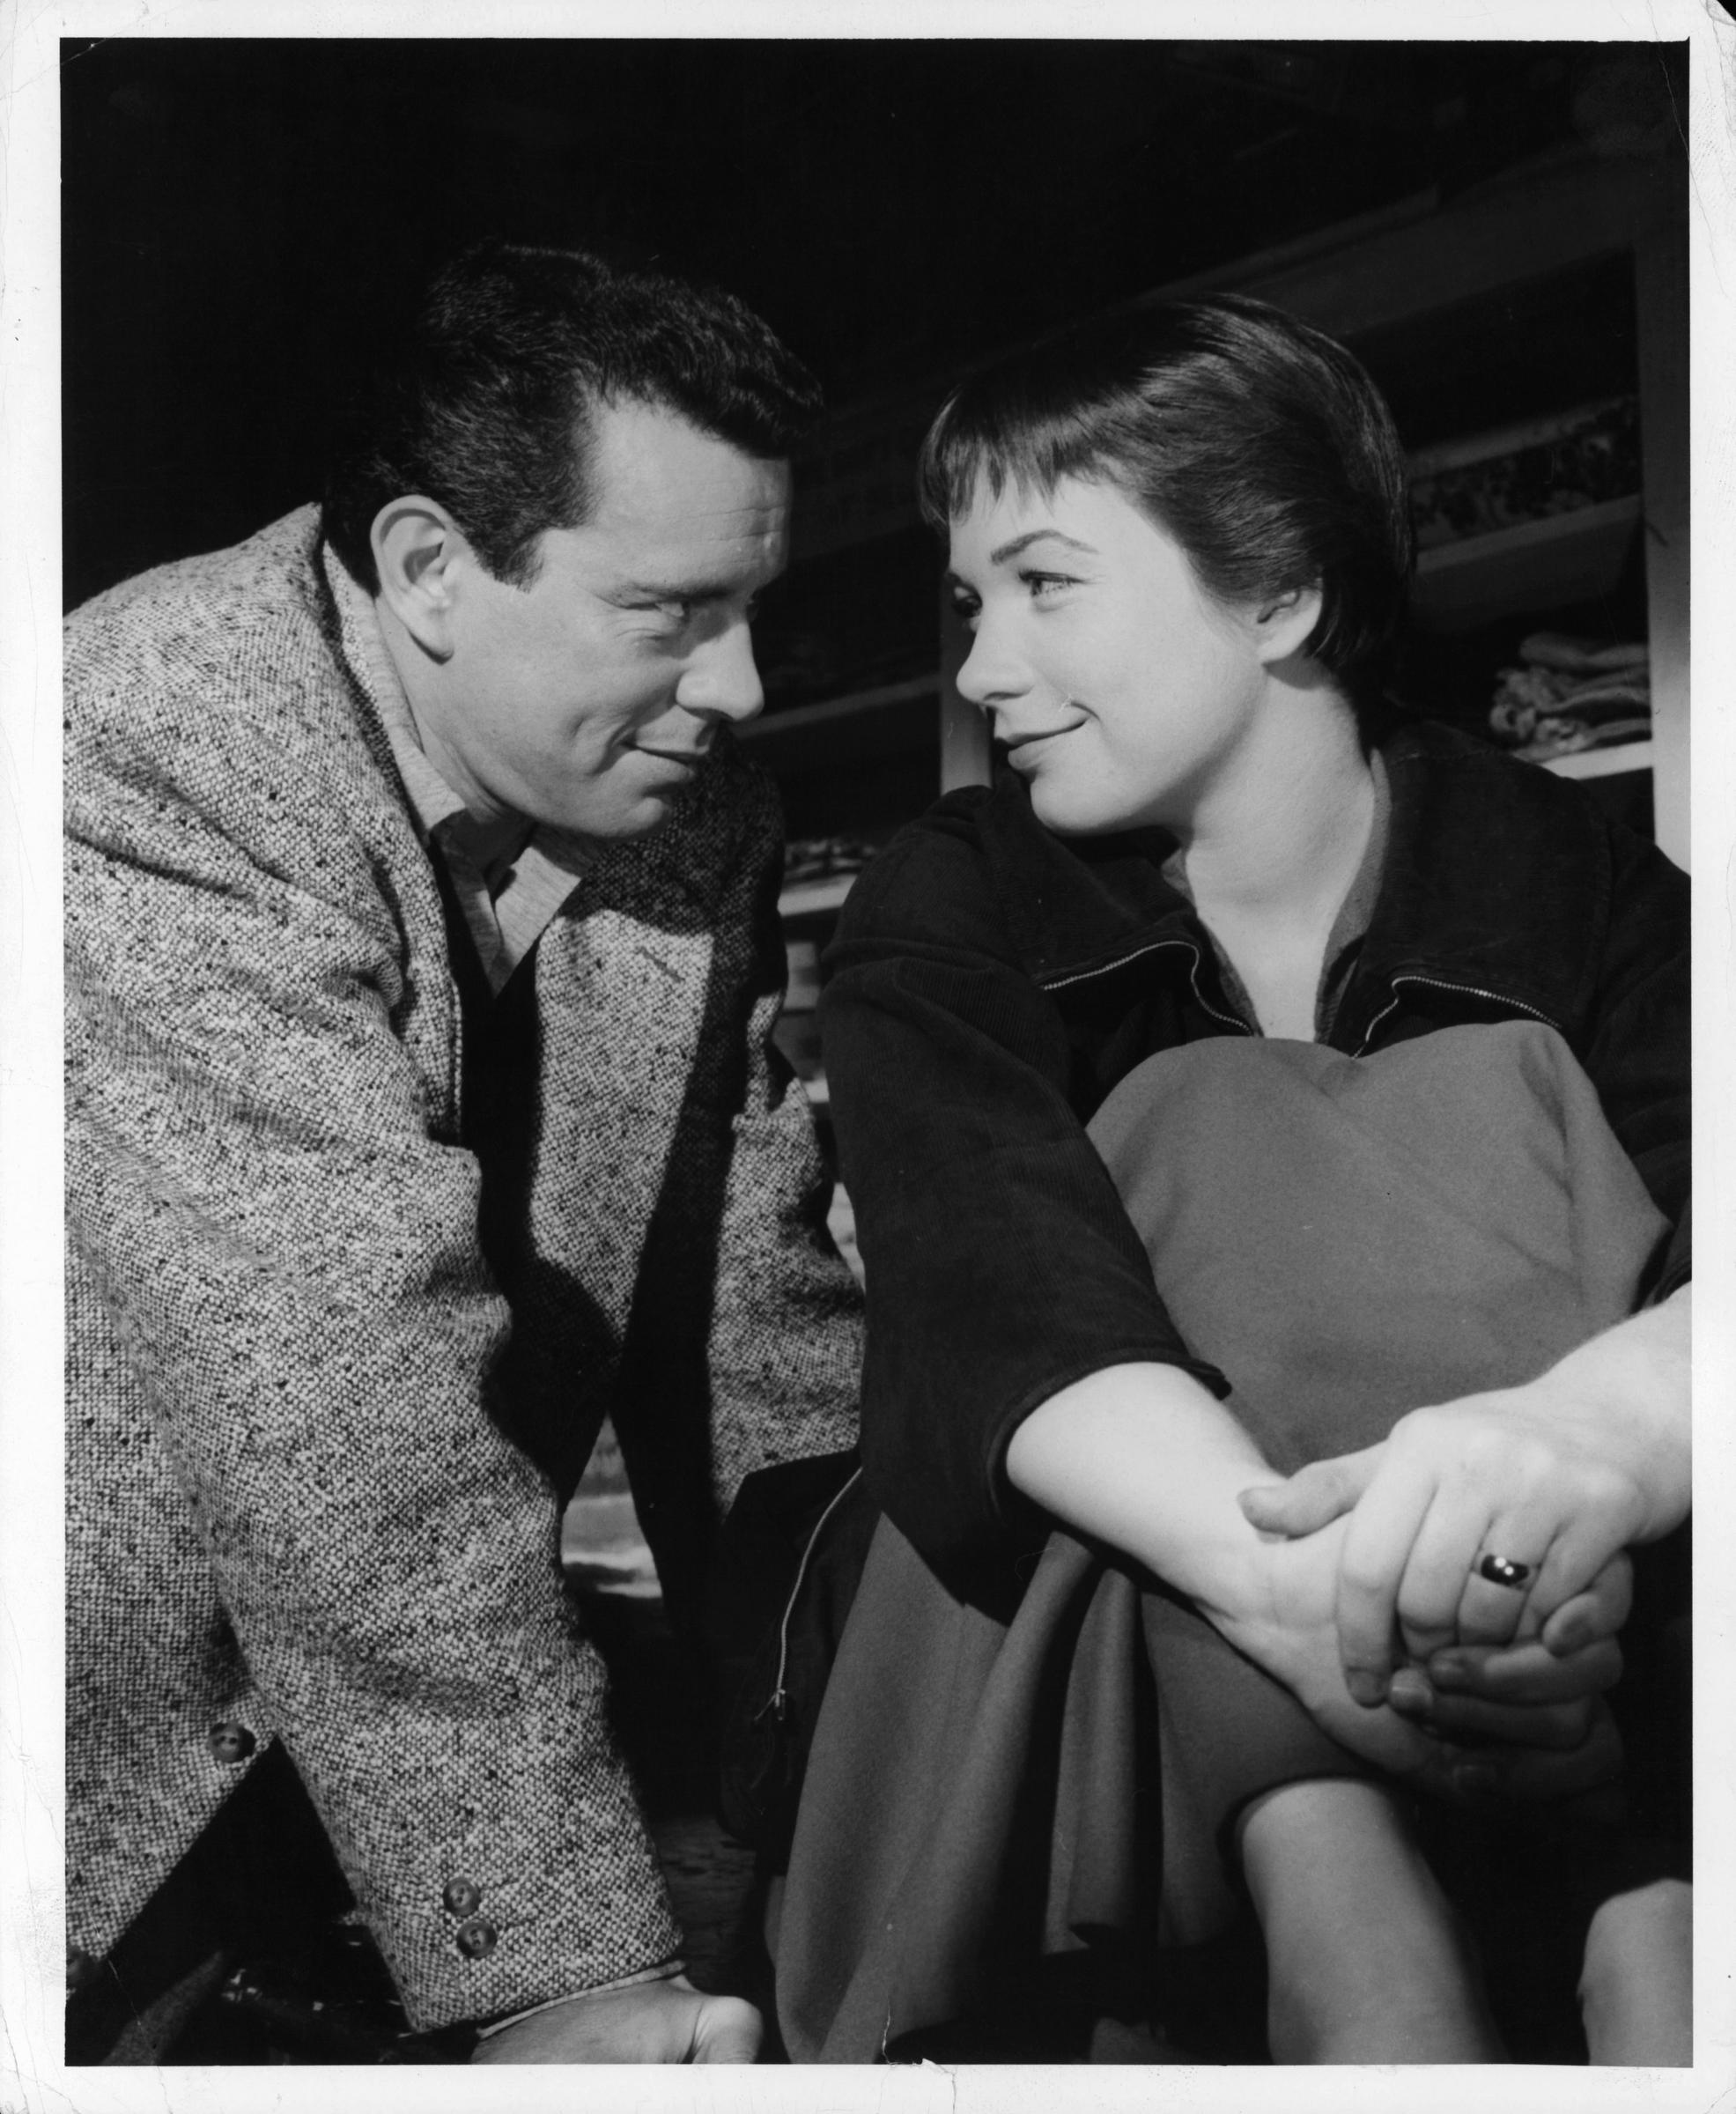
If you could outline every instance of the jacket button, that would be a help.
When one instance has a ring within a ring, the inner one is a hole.
[[[208,1744],[212,1758],[221,1764],[233,1765],[247,1759],[254,1752],[257,1743],[255,1736],[249,1729],[237,1721],[219,1721],[210,1727]]]
[[[101,1971],[101,1962],[90,1953],[78,1947],[68,1946],[66,1956],[66,1984],[68,1991],[76,1992],[89,1987],[96,1981]]]
[[[445,1887],[442,1898],[446,1910],[454,1915],[462,1918],[470,1916],[479,1906],[483,1890],[472,1881],[466,1878],[453,1878]]]
[[[499,1940],[498,1927],[488,1918],[478,1916],[472,1918],[462,1924],[456,1933],[456,1943],[459,1950],[468,1958],[476,1960],[485,1958],[494,1950]]]

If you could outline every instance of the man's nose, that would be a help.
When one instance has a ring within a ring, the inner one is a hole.
[[[732,625],[704,646],[689,663],[676,688],[677,704],[694,713],[740,723],[757,716],[764,706],[765,697],[753,652],[750,625],[745,620]]]

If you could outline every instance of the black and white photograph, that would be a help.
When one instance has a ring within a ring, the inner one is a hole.
[[[847,7],[331,13],[196,4],[14,16],[4,264],[5,700],[0,1289],[7,1684],[1,2110],[315,2107],[1135,2108],[1707,2108],[1735,2087],[1729,1556],[1691,1518],[1732,1491],[1732,624],[1736,20],[1712,1],[1348,11]]]

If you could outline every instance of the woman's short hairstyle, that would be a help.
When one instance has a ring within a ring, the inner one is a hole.
[[[1241,296],[1219,296],[1161,305],[1112,318],[1022,351],[966,378],[943,404],[922,447],[918,484],[924,516],[938,529],[968,509],[980,483],[997,499],[1008,484],[1047,493],[1068,476],[1116,486],[1185,550],[1205,591],[1224,603],[1244,603],[1318,583],[1324,607],[1307,649],[1361,708],[1377,698],[1401,622],[1414,557],[1406,462],[1388,408],[1360,364],[1336,341],[1268,305]]]
[[[444,505],[491,574],[521,586],[535,576],[537,542],[546,529],[582,525],[593,500],[589,476],[596,406],[630,402],[675,411],[704,432],[765,460],[787,457],[818,419],[820,387],[761,319],[733,295],[649,271],[617,270],[588,253],[491,243],[470,248],[441,270],[361,390],[328,481],[323,510],[324,533],[350,573],[374,593],[379,588],[370,531],[381,508],[396,498],[418,492]]]

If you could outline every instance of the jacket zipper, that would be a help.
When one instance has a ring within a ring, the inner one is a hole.
[[[1396,974],[1392,979],[1392,995],[1384,1008],[1371,1019],[1354,1055],[1359,1057],[1368,1052],[1378,1027],[1396,1009],[1400,1002],[1398,992],[1400,985],[1420,985],[1512,1008],[1553,1028],[1557,1033],[1565,1033],[1559,1023],[1542,1011],[1519,1000],[1481,987],[1416,973]]]
[[[1112,973],[1149,955],[1171,948],[1184,948],[1191,957],[1190,983],[1196,1000],[1206,1013],[1226,1026],[1245,1036],[1253,1032],[1243,1019],[1220,1011],[1207,1000],[1200,987],[1199,974],[1201,961],[1200,950],[1192,942],[1183,938],[1170,938],[1145,944],[1101,965],[1041,982],[1041,988],[1050,993]]]
[[[1200,950],[1188,939],[1171,938],[1148,943],[1098,965],[1042,981],[1041,988],[1053,992],[1110,974],[1149,955],[1169,948],[1184,947],[1191,957],[1190,981],[1196,1000],[1209,1016],[1242,1034],[1252,1033],[1245,1021],[1220,1011],[1207,1001],[1199,986]],[[1562,1033],[1566,1032],[1553,1017],[1526,1002],[1485,988],[1413,972],[1392,977],[1393,995],[1370,1023],[1354,1055],[1360,1057],[1368,1052],[1377,1029],[1399,1006],[1398,987],[1407,984],[1419,985],[1513,1008]]]
[[[755,1714],[753,1722],[757,1723],[770,1711],[781,1722],[787,1709],[786,1677],[787,1663],[789,1626],[818,1540],[833,1512],[862,1475],[860,1466],[828,1504],[815,1526],[804,1549],[779,1629],[779,1652],[773,1693]]]

